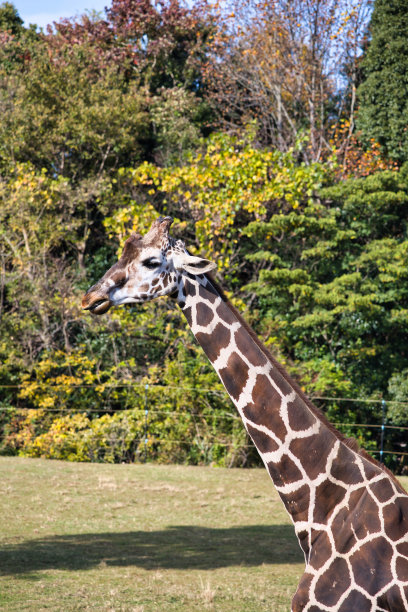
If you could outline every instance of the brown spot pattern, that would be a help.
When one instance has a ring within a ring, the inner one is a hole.
[[[407,541],[399,543],[396,547],[398,553],[399,553],[404,556],[408,557],[408,535],[407,537]]]
[[[247,418],[260,425],[262,425],[273,431],[278,438],[283,441],[287,432],[285,425],[279,413],[281,399],[278,393],[274,388],[266,375],[260,373],[256,379],[252,394],[253,403],[248,405],[244,410],[244,413]]]
[[[307,473],[311,479],[316,478],[320,473],[325,471],[328,457],[332,449],[334,435],[327,430],[320,433],[304,438],[299,438],[292,441],[290,447],[291,451],[299,458],[306,456],[308,457]]]
[[[351,523],[357,538],[362,539],[368,535],[380,532],[381,528],[381,524],[379,516],[378,508],[371,503],[369,499],[367,499],[368,494],[366,490],[362,491],[355,491],[350,497],[349,506],[351,510]]]
[[[277,443],[269,436],[263,432],[256,429],[249,424],[247,427],[248,432],[255,444],[261,453],[273,452],[279,448]]]
[[[304,553],[307,554],[309,553],[309,549],[308,532],[306,531],[301,531],[296,533],[299,541],[299,543]]]
[[[355,455],[345,444],[341,443],[337,455],[332,464],[331,473],[333,477],[347,484],[357,484],[363,480],[359,467],[355,462]],[[344,465],[348,465],[347,470],[344,469]]]
[[[221,369],[219,373],[224,384],[229,394],[237,401],[248,378],[249,367],[248,366],[237,353],[233,352],[229,358],[226,368]]]
[[[337,513],[332,525],[336,549],[342,553],[347,553],[357,542],[356,538],[361,539],[365,538],[368,534],[377,533],[381,527],[377,507],[370,503],[366,489],[362,487],[351,493],[347,507],[343,508]]]
[[[321,500],[321,503],[315,505],[313,520],[319,523],[325,524],[335,509],[344,498],[346,489],[328,480],[324,480],[316,489],[316,498]]]
[[[219,296],[215,289],[211,284],[207,284],[206,288],[204,286],[200,284],[199,287],[199,296],[204,299],[210,302],[210,303],[214,303],[218,298]]]
[[[187,295],[194,297],[196,294],[196,285],[186,278],[184,284],[184,286],[186,294]]]
[[[292,601],[292,608],[293,612],[302,612],[306,606],[309,601],[309,591],[312,580],[312,576],[308,574],[304,574],[301,579],[298,588],[294,597]]]
[[[210,324],[214,317],[213,311],[204,303],[198,303],[196,307],[196,321],[199,326],[207,327]],[[215,342],[217,337],[214,335]]]
[[[221,302],[217,308],[216,311],[218,315],[226,324],[231,325],[237,321],[237,320],[234,314],[227,305],[223,302]]]
[[[400,590],[396,585],[394,585],[378,598],[378,606],[380,606],[387,610],[394,612],[408,612],[403,603]]]
[[[360,592],[355,590],[353,590],[343,602],[339,608],[338,612],[371,612],[371,601]]]
[[[213,334],[208,334],[200,332],[196,333],[196,338],[202,347],[210,361],[213,362],[217,359],[222,349],[227,347],[231,340],[231,335],[230,330],[220,323],[214,328]]]
[[[187,306],[189,307],[183,308],[183,312],[185,316],[190,327],[192,326],[192,311],[191,306]]]
[[[339,553],[345,554],[349,552],[357,542],[356,538],[351,529],[351,513],[349,508],[342,508],[336,515],[332,524],[332,529],[334,541],[336,549]]]
[[[292,515],[294,520],[301,521],[307,520],[308,513],[308,509],[310,504],[310,493],[308,485],[305,484],[300,487],[294,492],[283,495],[279,494],[288,512]]]
[[[379,470],[379,468],[375,465],[366,459],[363,459],[363,463],[365,475],[367,480],[370,480],[378,476]]]
[[[243,413],[248,420],[265,427],[275,434],[275,436],[282,440],[284,439],[286,433],[286,429],[282,420],[277,410],[273,411],[271,406],[271,411],[269,412],[263,408],[260,408],[251,402],[243,408]]]
[[[322,566],[327,562],[330,557],[332,553],[332,547],[328,535],[324,531],[320,531],[315,534],[313,534],[313,538],[310,556],[309,559],[309,563],[313,568],[317,569]]]
[[[408,531],[408,497],[398,498],[394,503],[384,507],[383,512],[386,516],[385,529],[386,534],[390,539],[395,541],[401,539]]]
[[[364,544],[350,557],[350,561],[355,579],[356,584],[364,588],[369,595],[374,596],[392,581],[391,564],[392,552],[392,548],[388,541],[382,537],[378,537]]]
[[[351,583],[351,579],[348,566],[345,560],[337,557],[329,567],[318,580],[315,589],[315,595],[317,600],[324,605],[329,606],[334,606],[338,601],[340,597],[349,587]]]
[[[267,362],[266,356],[264,354],[254,341],[250,335],[245,328],[241,327],[235,333],[235,341],[238,349],[251,363],[254,367],[261,366],[265,366]]]
[[[313,426],[317,419],[306,406],[304,401],[298,396],[293,401],[288,403],[288,411],[289,425],[293,431],[299,431],[303,430],[308,429]]]
[[[276,486],[282,486],[289,483],[295,482],[301,479],[302,475],[299,469],[290,457],[286,455],[283,455],[280,461],[271,463],[273,462],[268,463],[268,470]]]
[[[396,571],[398,579],[402,581],[408,581],[408,558],[398,556],[396,562]]]
[[[375,496],[380,502],[384,503],[390,499],[394,496],[394,491],[392,485],[388,479],[383,479],[370,485],[371,490]]]

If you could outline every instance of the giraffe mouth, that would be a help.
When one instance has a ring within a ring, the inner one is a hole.
[[[101,299],[94,301],[94,302],[82,307],[86,310],[90,310],[91,314],[101,315],[107,312],[111,306],[112,304],[110,300],[105,298],[106,299]]]

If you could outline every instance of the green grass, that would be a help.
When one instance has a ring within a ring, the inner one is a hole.
[[[152,612],[213,610],[227,612],[287,611],[298,580],[303,570],[303,559],[289,520],[265,470],[231,470],[201,467],[141,465],[78,464],[53,461],[2,457],[0,461],[1,550],[0,555],[0,609],[10,611],[78,611],[82,610]]]
[[[0,461],[0,531],[1,537],[0,568],[0,609],[10,611],[75,611],[86,610],[151,612],[214,610],[239,612],[272,610],[287,611],[299,577],[303,570],[303,559],[289,520],[265,470],[232,470],[202,467],[143,465],[80,464],[30,459],[2,457]]]

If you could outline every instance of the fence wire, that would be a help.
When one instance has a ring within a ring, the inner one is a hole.
[[[68,415],[81,413],[102,414],[112,414],[123,411],[138,411],[144,420],[144,433],[145,455],[146,455],[148,443],[155,443],[164,442],[174,444],[194,444],[193,440],[168,440],[150,436],[148,431],[149,417],[155,415],[159,416],[174,417],[180,416],[182,410],[158,410],[149,408],[149,392],[154,391],[172,391],[202,393],[229,397],[225,389],[213,389],[202,387],[186,387],[175,385],[150,384],[131,381],[114,385],[105,383],[73,384],[68,382],[43,385],[37,381],[31,381],[27,383],[37,383],[43,389],[92,389],[102,392],[128,388],[140,390],[144,397],[144,408],[114,408],[96,407],[78,411],[74,409],[64,407],[60,408],[50,407],[41,408],[29,406],[0,406],[0,412],[11,410],[24,410],[31,411],[40,410],[47,413],[55,413]],[[313,401],[380,404],[382,408],[382,423],[364,423],[332,422],[334,426],[340,428],[356,428],[381,429],[380,449],[369,449],[370,453],[380,454],[380,461],[385,454],[400,456],[408,456],[408,452],[397,450],[384,450],[385,430],[408,431],[408,426],[393,425],[386,422],[385,413],[386,405],[408,406],[408,401],[387,400],[372,398],[356,398],[342,397],[317,396],[309,398]],[[227,413],[214,413],[215,420],[232,420],[241,421],[240,415]],[[0,385],[0,389],[20,389],[27,388],[27,384],[14,384],[16,385]],[[227,447],[234,446],[235,442],[229,442],[213,439],[212,443]],[[193,417],[204,418],[209,415],[187,411],[182,412]],[[253,448],[253,443],[239,446],[243,448]]]

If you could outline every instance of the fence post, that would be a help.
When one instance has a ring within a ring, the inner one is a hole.
[[[381,428],[380,449],[380,463],[383,463],[383,455],[384,445],[385,425],[385,415],[386,403],[384,399],[383,399],[381,404],[382,410],[382,424]]]
[[[144,434],[144,461],[146,464],[147,458],[147,452],[148,434],[147,436],[148,428],[148,407],[147,400],[148,388],[149,386],[147,382],[145,385],[145,413]]]

